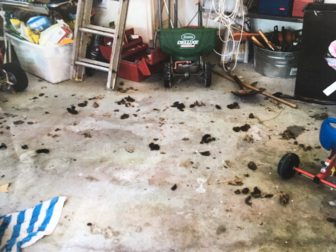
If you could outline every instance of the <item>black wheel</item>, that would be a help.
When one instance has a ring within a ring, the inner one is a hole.
[[[163,76],[164,82],[164,86],[167,88],[171,88],[172,86],[172,80],[173,80],[171,64],[169,63],[165,63],[164,65]]]
[[[296,154],[292,153],[286,153],[281,159],[278,164],[278,171],[277,169],[279,176],[283,179],[288,179],[294,176],[295,174],[295,172],[294,167],[298,167],[300,163],[300,159],[299,158]]]
[[[6,63],[8,64],[4,64],[2,67],[6,72],[8,76],[9,81],[12,83],[12,88],[17,92],[21,92],[25,90],[28,86],[28,79],[26,74],[21,68],[21,67],[16,64],[12,63]]]
[[[205,87],[210,87],[212,83],[212,72],[211,65],[209,63],[205,62],[204,65],[203,69],[204,73],[202,74],[204,74],[203,79]]]

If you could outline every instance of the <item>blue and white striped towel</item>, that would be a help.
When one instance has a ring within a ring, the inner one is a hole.
[[[66,198],[67,197],[56,197],[52,199],[41,203],[32,208],[6,215],[0,217],[0,252],[19,252],[23,248],[27,247],[33,244],[44,236],[49,235],[53,232],[61,216],[62,211]]]

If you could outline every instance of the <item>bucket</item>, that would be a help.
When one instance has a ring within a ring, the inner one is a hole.
[[[254,46],[254,65],[256,72],[269,77],[291,78],[296,76],[297,72],[298,55],[299,53],[298,51],[294,52],[273,51]]]

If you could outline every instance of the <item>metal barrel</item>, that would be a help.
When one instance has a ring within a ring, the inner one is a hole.
[[[269,77],[291,78],[296,76],[297,70],[298,56],[299,52],[295,51],[296,52],[289,52],[273,51],[261,48],[257,46],[254,46],[254,65],[256,72]]]

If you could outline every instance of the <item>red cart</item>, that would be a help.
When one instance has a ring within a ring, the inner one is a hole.
[[[277,171],[279,175],[282,179],[288,179],[292,177],[297,173],[303,175],[316,183],[323,183],[323,184],[336,189],[336,184],[328,180],[335,170],[336,162],[336,127],[335,129],[336,122],[336,118],[330,117],[323,121],[320,131],[320,142],[323,148],[330,151],[330,155],[323,165],[318,174],[314,174],[304,169],[299,167],[300,163],[299,157],[294,153],[288,153],[283,156],[279,162]]]

